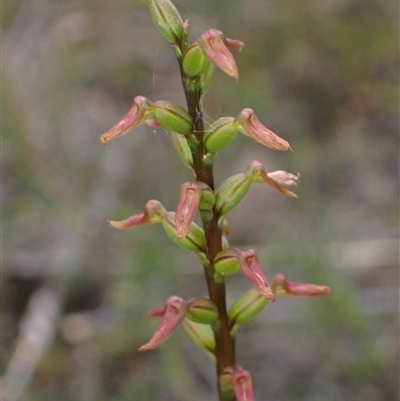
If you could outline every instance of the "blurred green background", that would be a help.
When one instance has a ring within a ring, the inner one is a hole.
[[[151,23],[147,7],[132,0],[3,0],[2,146],[3,236],[1,318],[1,370],[4,401],[123,401],[127,400],[202,401],[216,400],[214,370],[209,360],[188,341],[181,329],[158,350],[140,353],[136,349],[149,339],[158,321],[149,321],[146,314],[172,294],[187,298],[205,295],[205,286],[198,260],[168,240],[158,225],[130,231],[113,230],[106,219],[122,219],[141,210],[148,199],[158,199],[170,210],[175,210],[181,183],[192,179],[191,173],[176,159],[169,133],[143,126],[104,147],[98,138],[129,110],[133,97],[140,94],[154,101],[164,99],[185,105],[172,50]],[[295,152],[273,152],[242,136],[216,157],[216,184],[231,175],[244,171],[249,162],[258,158],[269,171],[281,169],[302,174],[297,200],[288,199],[264,185],[253,186],[247,198],[229,217],[232,245],[256,249],[269,279],[281,271],[291,280],[330,285],[331,297],[310,299],[280,299],[237,333],[238,362],[252,373],[257,401],[392,401],[399,399],[398,142],[398,5],[396,1],[368,0],[179,0],[176,4],[184,17],[190,20],[193,40],[206,29],[219,28],[229,37],[245,41],[243,52],[235,54],[241,77],[237,84],[218,71],[205,103],[206,120],[236,114],[245,107],[253,108],[261,121],[291,143]],[[241,275],[229,280],[229,303],[250,286]]]

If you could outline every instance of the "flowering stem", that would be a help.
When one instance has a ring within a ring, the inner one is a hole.
[[[216,256],[222,249],[222,234],[218,224],[218,214],[215,207],[213,209],[212,218],[208,220],[202,219],[207,245],[207,253],[208,265],[204,265],[204,270],[209,296],[217,307],[219,315],[219,321],[217,325],[214,325],[214,332],[216,344],[215,352],[216,360],[217,384],[220,401],[236,401],[235,396],[228,396],[222,393],[219,383],[219,379],[224,369],[235,364],[235,349],[234,338],[230,333],[229,319],[227,314],[226,297],[226,289],[225,282],[216,282],[214,278],[215,274],[214,265],[214,260]],[[202,116],[201,99],[200,93],[195,93],[188,91],[185,85],[185,75],[180,62],[180,69],[188,110],[194,122],[193,132],[197,140],[196,146],[191,146],[191,150],[193,159],[193,167],[197,181],[205,183],[214,191],[214,185],[213,162],[206,162],[204,157],[206,153],[202,138],[204,133],[204,124]]]

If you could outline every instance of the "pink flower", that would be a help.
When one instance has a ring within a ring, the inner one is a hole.
[[[128,113],[115,125],[107,132],[100,137],[101,142],[104,144],[124,134],[133,128],[139,125],[147,119],[151,117],[153,113],[153,108],[148,106],[151,106],[151,102],[146,98],[142,96],[136,96],[133,103],[132,107]]]
[[[254,160],[249,166],[246,172],[247,175],[251,178],[251,182],[256,183],[266,183],[270,185],[283,194],[290,197],[296,197],[298,196],[287,188],[297,187],[299,180],[299,174],[295,175],[282,170],[267,173],[262,164],[258,160]]]
[[[250,250],[242,251],[238,252],[237,259],[242,271],[248,279],[259,292],[263,295],[268,298],[273,302],[277,299],[276,298],[262,269],[255,251],[251,249]]]
[[[182,238],[187,236],[192,223],[195,217],[199,205],[202,192],[198,184],[190,182],[182,184],[181,189],[180,199],[179,200],[175,217],[176,230],[178,234],[178,238]]]
[[[331,293],[331,289],[327,286],[310,284],[308,283],[297,283],[288,281],[284,274],[279,274],[274,277],[272,283],[272,287],[273,293],[277,296],[317,296],[328,295]]]
[[[149,342],[140,347],[139,350],[142,351],[153,349],[157,347],[169,338],[175,330],[185,317],[187,307],[184,300],[176,296],[172,296],[167,299],[166,303],[165,308],[158,308],[150,313],[150,317],[163,315],[162,320]]]
[[[277,135],[262,124],[257,118],[253,110],[249,108],[245,108],[240,112],[236,118],[236,121],[240,124],[242,128],[241,132],[267,147],[277,150],[285,151],[288,150],[292,150],[288,142]]]
[[[233,56],[228,48],[237,48],[241,49],[244,45],[242,41],[225,38],[225,40],[222,32],[216,29],[210,29],[202,34],[200,38],[197,42],[203,51],[207,58],[229,76],[234,78],[236,82],[239,78],[237,67]]]
[[[239,366],[232,366],[234,367],[229,367],[224,370],[223,375],[230,375],[230,380],[233,387],[234,391],[237,401],[255,401],[252,380],[250,373],[246,370]]]
[[[297,197],[297,195],[287,189],[288,188],[292,187],[296,188],[298,186],[300,175],[299,173],[295,174],[292,174],[282,170],[275,171],[266,173],[268,177],[271,182],[271,185],[275,186],[278,190],[285,194],[285,195],[293,197]]]

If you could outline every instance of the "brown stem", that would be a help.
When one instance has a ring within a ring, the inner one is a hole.
[[[203,226],[205,234],[207,246],[207,257],[209,264],[204,269],[209,296],[212,301],[216,304],[219,314],[219,323],[214,330],[216,345],[215,353],[217,364],[216,368],[217,372],[217,384],[219,396],[219,401],[236,401],[235,396],[229,396],[222,394],[219,382],[219,378],[226,367],[235,365],[235,348],[234,339],[230,334],[230,330],[229,319],[227,314],[226,297],[226,291],[225,282],[217,283],[214,279],[215,270],[213,262],[216,256],[222,249],[222,234],[218,224],[218,214],[215,208],[213,210],[213,216],[211,220],[203,220]],[[193,132],[198,141],[198,144],[195,149],[191,148],[195,173],[197,181],[203,182],[214,190],[214,183],[213,164],[204,164],[204,158],[206,151],[203,144],[202,137],[204,133],[204,126],[201,107],[200,105],[201,93],[194,93],[187,90],[185,83],[185,76],[180,62],[181,75],[187,103],[188,111],[194,121],[193,128]]]

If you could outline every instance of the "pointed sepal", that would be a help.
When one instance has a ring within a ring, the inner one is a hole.
[[[239,131],[250,137],[259,143],[272,149],[283,151],[292,150],[288,142],[277,135],[262,124],[258,119],[252,109],[246,108],[239,113],[236,117],[236,120],[240,125]]]
[[[146,203],[144,212],[141,212],[133,215],[126,219],[121,221],[117,221],[109,220],[109,224],[115,228],[122,229],[126,229],[146,225],[162,222],[165,218],[166,210],[160,202],[156,200],[150,200]]]
[[[329,295],[331,293],[331,289],[328,286],[311,284],[307,283],[299,283],[288,281],[284,274],[278,274],[273,278],[271,285],[273,293],[277,296],[308,296],[308,297]]]

